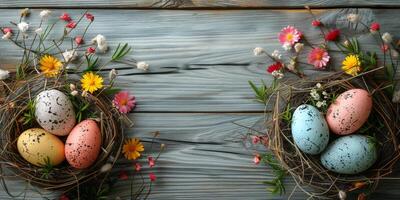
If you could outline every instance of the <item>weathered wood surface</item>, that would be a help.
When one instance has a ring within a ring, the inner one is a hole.
[[[231,122],[235,122],[247,126],[251,126],[263,117],[264,107],[253,101],[253,95],[247,83],[248,80],[256,81],[263,80],[270,81],[265,72],[266,60],[252,56],[252,49],[257,46],[261,46],[270,51],[276,48],[280,48],[276,36],[280,29],[288,24],[293,24],[299,27],[310,37],[316,37],[320,33],[309,25],[310,17],[305,10],[188,10],[181,11],[171,10],[122,10],[101,9],[90,11],[96,15],[96,20],[89,34],[90,38],[98,33],[106,35],[113,46],[120,42],[128,42],[134,46],[134,58],[147,61],[156,69],[161,67],[204,68],[196,70],[181,70],[177,73],[127,76],[120,77],[119,85],[123,88],[131,91],[137,96],[138,106],[136,112],[130,115],[136,123],[135,127],[127,131],[127,135],[139,137],[149,140],[149,133],[157,130],[161,131],[160,141],[168,146],[155,170],[159,178],[150,199],[285,199],[286,197],[272,196],[265,191],[265,186],[260,182],[270,177],[270,170],[262,166],[254,166],[251,162],[252,151],[245,149],[238,139],[247,131]],[[364,15],[370,20],[382,21],[383,29],[395,33],[400,27],[396,18],[400,17],[397,9],[366,9],[359,12],[371,12]],[[5,41],[0,41],[0,67],[9,67],[18,60],[20,52]],[[375,195],[373,199],[398,199],[400,181],[386,181]],[[18,15],[18,9],[3,9],[0,13],[0,26],[7,24]],[[128,199],[130,182],[119,182],[113,195]],[[339,19],[345,17],[344,13],[355,10],[320,10],[316,12],[319,17],[333,11]],[[23,189],[25,185],[20,182],[11,183],[12,191],[17,192]],[[114,171],[117,173],[119,169],[132,167],[122,160]],[[371,38],[365,34],[366,48],[373,48]],[[1,1],[0,5],[25,6],[15,2]],[[306,197],[297,190],[291,199],[303,199]],[[38,23],[37,10],[32,15],[33,24]],[[79,10],[66,10],[74,15],[84,12]],[[288,192],[293,186],[293,182],[288,178]],[[3,190],[0,194],[0,199],[8,199]],[[42,199],[35,192],[31,199]],[[43,6],[45,2],[38,1],[34,5]],[[65,10],[54,10],[56,16]],[[61,5],[70,6],[68,1]]]
[[[367,0],[369,1],[361,0],[287,0],[283,1],[277,0],[206,0],[208,1],[200,0],[114,0],[110,2],[109,0],[82,0],[68,1],[56,0],[52,1],[42,0],[18,1],[12,0],[2,0],[0,3],[0,8],[12,8],[33,7],[76,8],[109,8],[110,6],[114,8],[190,8],[188,9],[195,8],[301,8],[306,5],[314,7],[387,7],[400,6],[400,2],[395,0]]]

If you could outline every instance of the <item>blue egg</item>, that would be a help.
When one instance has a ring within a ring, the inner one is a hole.
[[[370,138],[366,136],[362,135],[350,135],[348,136],[340,137],[329,145],[325,151],[321,155],[321,162],[323,166],[331,171],[342,174],[356,174],[364,171],[371,167],[375,162],[377,158],[377,149],[374,141]]]
[[[315,155],[321,153],[326,147],[329,141],[329,129],[325,120],[325,118],[322,114],[318,109],[311,105],[303,104],[298,107],[295,111],[292,118],[291,128],[293,139],[297,147],[303,152],[308,154]]]

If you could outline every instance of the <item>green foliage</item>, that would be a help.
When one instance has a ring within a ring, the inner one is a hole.
[[[39,171],[42,173],[41,178],[49,179],[49,178],[53,172],[54,168],[55,167],[51,164],[50,159],[51,158],[47,157],[44,159],[45,163]]]
[[[266,189],[272,193],[272,194],[277,195],[283,195],[285,192],[285,187],[283,181],[287,174],[287,171],[281,167],[279,163],[274,157],[272,153],[266,153],[262,155],[262,157],[261,161],[263,162],[271,168],[275,177],[273,180],[269,181],[265,181],[262,183],[269,185],[270,187]]]
[[[125,45],[118,44],[118,46],[113,55],[112,56],[112,61],[117,61],[121,59],[131,51],[131,47],[129,47],[128,43],[123,44]]]
[[[293,109],[290,104],[291,103],[288,103],[285,110],[282,114],[282,118],[285,122],[289,124],[291,122],[292,116],[292,109]]]
[[[103,92],[104,94],[109,95],[113,95],[121,91],[121,89],[117,88],[106,88],[108,89],[104,89]]]
[[[90,108],[90,104],[89,102],[85,102],[78,98],[73,96],[70,96],[70,99],[74,107],[74,109],[76,113],[76,120],[78,123],[85,119],[92,118],[96,118],[96,114],[92,112],[89,112]]]
[[[91,54],[89,55],[85,55],[85,58],[87,63],[87,67],[83,72],[83,73],[91,71],[95,71],[97,69],[99,58],[94,56],[95,55]]]
[[[260,87],[257,87],[253,82],[249,81],[248,81],[251,87],[255,94],[256,98],[257,101],[266,105],[269,98],[273,93],[277,85],[277,79],[274,79],[273,83],[269,87],[262,81],[261,80],[262,84]]]
[[[27,104],[27,108],[24,114],[23,115],[23,125],[27,125],[32,126],[35,121],[35,101],[31,99],[32,100],[29,100]]]

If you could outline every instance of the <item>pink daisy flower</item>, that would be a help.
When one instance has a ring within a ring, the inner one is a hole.
[[[288,45],[292,46],[293,45],[301,39],[302,33],[292,26],[288,26],[284,28],[283,28],[279,34],[278,36],[279,40],[279,42],[283,45]]]
[[[315,66],[315,68],[321,69],[325,68],[330,59],[330,57],[325,49],[319,48],[315,48],[309,53],[308,58],[308,63],[309,63]]]
[[[122,113],[128,113],[134,108],[136,103],[135,98],[135,97],[131,95],[126,91],[120,91],[122,92],[118,92],[114,97],[113,101],[113,105]]]

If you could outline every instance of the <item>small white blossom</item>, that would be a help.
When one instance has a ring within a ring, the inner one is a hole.
[[[86,90],[82,92],[81,96],[83,97],[87,97],[88,96],[88,92]]]
[[[41,18],[46,18],[50,16],[51,15],[51,11],[49,10],[42,10],[39,15],[40,15]]]
[[[316,104],[317,107],[320,108],[327,105],[326,101],[325,100],[323,101],[318,101]]]
[[[92,39],[92,43],[95,44],[97,44],[97,48],[102,52],[104,53],[105,52],[108,50],[108,46],[105,36],[99,34],[94,38]]]
[[[316,88],[321,88],[322,86],[322,84],[321,83],[317,83],[316,86]]]
[[[310,94],[313,99],[318,101],[319,99],[320,101],[320,96],[317,91],[316,89],[312,89],[310,93]]]
[[[76,89],[76,88],[75,84],[72,84],[72,82],[69,86],[71,91],[77,90]]]
[[[110,80],[114,80],[117,76],[118,73],[117,72],[115,69],[112,69],[109,73],[109,78]]]
[[[348,40],[345,40],[343,44],[345,47],[349,47],[350,43]]]
[[[330,96],[329,95],[326,91],[323,91],[322,94],[324,97],[324,99],[326,99]]]
[[[105,164],[101,167],[100,172],[102,173],[110,171],[112,168],[112,164],[111,163],[107,163]]]
[[[258,47],[254,48],[253,52],[255,56],[258,56],[265,52],[265,50],[261,47]]]
[[[0,69],[0,80],[4,80],[10,77],[10,72],[7,70]]]
[[[9,40],[11,38],[12,34],[11,32],[8,32],[2,36],[2,39],[5,40]]]
[[[272,76],[278,79],[282,79],[284,76],[285,75],[277,70],[276,70],[272,72]]]
[[[347,196],[346,192],[342,190],[340,190],[338,194],[340,200],[346,200]]]
[[[390,51],[392,57],[397,59],[399,56],[399,55],[398,51],[397,51],[393,49],[391,49],[391,53]]]
[[[296,53],[300,53],[298,52],[302,51],[303,47],[304,49],[304,44],[302,43],[296,43],[294,47]]]
[[[289,43],[284,43],[284,45],[282,46],[284,50],[288,51],[292,49],[292,45]]]
[[[67,50],[62,54],[66,62],[68,62],[76,60],[78,58],[78,54],[76,50],[71,50],[69,51]]]
[[[281,59],[281,55],[282,56],[279,51],[280,50],[274,50],[272,54],[270,55],[276,59]]]
[[[29,28],[29,24],[25,22],[19,22],[21,23],[17,24],[18,29],[23,33],[25,33]]]
[[[391,34],[387,32],[385,32],[382,36],[382,40],[386,43],[391,43],[393,39]]]
[[[353,22],[351,23],[356,23],[360,20],[360,16],[357,14],[348,14],[347,17],[348,21]]]
[[[149,64],[148,64],[145,62],[138,62],[137,64],[137,68],[142,70],[147,71],[149,68]]]
[[[43,31],[43,29],[41,28],[37,28],[35,31],[36,34],[41,35]]]
[[[78,95],[78,91],[77,90],[73,90],[71,93],[72,96],[74,96]]]

